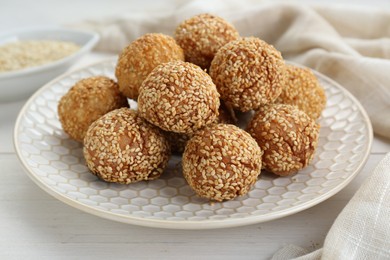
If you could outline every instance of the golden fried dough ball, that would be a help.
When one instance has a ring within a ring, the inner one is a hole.
[[[233,125],[227,124],[214,124],[203,129],[195,133],[193,137],[189,140],[183,155],[182,163],[184,176],[188,183],[198,196],[217,201],[229,200],[247,193],[255,183],[261,171],[262,161],[262,152],[255,140],[245,131]]]
[[[233,124],[237,123],[237,120],[235,112],[233,109],[226,106],[225,102],[222,101],[224,100],[220,100],[219,114],[217,119],[216,122],[217,123],[229,124]]]
[[[137,182],[143,180],[152,180],[158,178],[162,173],[168,162],[170,155],[170,150],[169,145],[162,131],[139,117],[136,111],[128,108],[122,108],[110,112],[100,118],[91,125],[88,130],[84,140],[84,154],[88,167],[92,173],[105,181],[126,184]]]
[[[86,132],[91,123],[108,112],[123,107],[128,107],[127,98],[120,93],[118,86],[113,80],[104,76],[97,76],[79,80],[60,100],[58,106],[58,115],[64,131],[73,139],[82,142]]]
[[[208,69],[217,51],[228,42],[235,40],[239,38],[239,34],[234,27],[222,18],[207,13],[205,14],[200,14],[182,22],[176,29],[175,34],[175,38],[179,45],[183,48],[186,61],[193,63],[204,69]]]
[[[304,112],[313,119],[319,118],[322,112],[326,105],[326,98],[324,90],[319,83],[317,78],[311,70],[307,68],[303,68],[292,65],[286,65],[286,80],[285,85],[280,95],[275,102],[280,103],[294,105]]]
[[[162,64],[154,69],[140,87],[140,94],[138,98],[138,109],[141,116],[151,123],[166,131],[189,134],[205,126],[214,122],[218,116],[218,109],[220,105],[219,95],[214,84],[209,75],[196,65],[187,62],[177,61]]]
[[[218,51],[213,60],[210,67],[210,75],[217,87],[222,99],[230,106],[243,112],[258,109],[260,106],[271,103],[280,95],[285,79],[285,63],[280,53],[274,47],[259,39],[254,37],[248,37],[233,41],[227,44]]]
[[[183,153],[186,145],[188,141],[191,137],[193,135],[189,134],[178,133],[166,131],[165,134],[169,144],[170,144],[171,149],[172,153],[176,154],[180,154],[179,155]]]
[[[247,131],[255,138],[260,147],[264,151],[263,160],[263,167],[267,170],[281,176],[286,176],[295,173],[309,164],[309,162],[313,159],[319,136],[319,125],[302,111],[295,106],[282,104],[271,104],[262,107],[257,111],[247,127]]]
[[[115,72],[118,82],[120,90],[123,94],[129,98],[136,100],[139,94],[139,87],[148,75],[156,66],[170,61],[179,60],[184,61],[184,54],[181,48],[172,37],[158,33],[150,33],[142,36],[134,41],[123,50],[119,57]]]
[[[172,153],[182,154],[183,153],[188,140],[191,138],[192,134],[185,134],[172,132],[168,132],[166,131],[165,133],[168,141],[170,144]],[[225,105],[222,101],[221,104],[219,108],[219,113],[218,117],[215,122],[216,123],[233,124],[235,123],[235,117],[233,109],[231,112]]]

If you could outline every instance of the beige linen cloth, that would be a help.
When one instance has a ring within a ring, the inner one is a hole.
[[[133,40],[145,33],[152,32],[160,32],[172,35],[178,23],[193,15],[204,12],[209,12],[221,16],[233,24],[242,36],[256,36],[275,46],[282,54],[284,58],[312,68],[332,78],[350,91],[361,103],[369,114],[375,133],[390,138],[390,11],[334,6],[318,6],[314,9],[305,6],[282,3],[275,4],[250,0],[232,1],[206,1],[178,1],[177,9],[168,12],[150,15],[149,13],[127,13],[97,21],[86,22],[76,26],[97,31],[103,36],[96,49],[118,53]]]
[[[177,24],[190,16],[204,12],[208,12],[221,16],[236,26],[242,36],[256,36],[272,44],[281,51],[284,58],[310,67],[332,78],[350,91],[361,103],[369,114],[375,133],[390,138],[390,11],[375,9],[365,9],[337,6],[317,6],[313,8],[298,5],[283,3],[276,4],[249,0],[243,1],[194,1],[178,2],[178,8],[169,12],[156,14],[140,13],[135,14],[130,12],[109,18],[105,18],[98,21],[89,21],[75,25],[79,28],[91,29],[99,32],[102,38],[96,49],[104,51],[111,51],[117,54],[134,39],[148,32],[159,32],[172,35]],[[338,217],[327,235],[323,248],[309,254],[304,249],[291,245],[280,250],[273,256],[275,260],[288,259],[303,256],[297,259],[390,259],[390,153],[377,167],[372,175],[363,185]]]
[[[326,237],[323,248],[308,254],[307,251],[299,247],[291,245],[287,246],[276,253],[271,260],[279,260],[294,259],[299,260],[328,259],[390,259],[390,157],[390,153],[388,153],[375,169],[373,173],[362,185],[357,192],[339,215],[332,226]]]

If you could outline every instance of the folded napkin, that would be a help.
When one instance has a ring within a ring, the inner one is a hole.
[[[375,133],[390,138],[390,11],[375,9],[363,9],[328,5],[324,6],[318,6],[314,9],[306,6],[282,3],[275,4],[250,0],[236,1],[219,0],[211,1],[192,1],[178,2],[177,9],[158,14],[128,12],[114,17],[103,18],[98,21],[89,21],[75,25],[80,28],[91,29],[100,33],[101,40],[97,47],[98,50],[118,53],[133,40],[142,35],[149,32],[159,32],[172,35],[179,22],[196,14],[207,12],[221,16],[236,26],[242,36],[256,36],[274,45],[286,59],[308,66],[332,78],[350,91],[361,103],[369,114]]]
[[[390,259],[390,153],[388,153],[375,169],[373,173],[362,185],[347,205],[338,216],[326,237],[323,248],[308,254],[304,249],[291,245],[287,246],[276,253],[272,259],[273,260],[300,259],[298,260],[315,259]]]

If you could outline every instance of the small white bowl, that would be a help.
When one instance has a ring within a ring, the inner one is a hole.
[[[95,46],[99,39],[99,35],[97,33],[54,27],[42,27],[40,28],[28,28],[0,34],[0,45],[12,42],[27,40],[49,40],[70,41],[80,46],[80,49],[76,52],[64,58],[43,65],[7,72],[0,72],[0,102],[8,102],[16,100],[20,100],[28,97],[39,88],[65,71],[80,58],[91,50]]]

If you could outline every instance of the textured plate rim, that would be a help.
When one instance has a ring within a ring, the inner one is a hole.
[[[204,229],[212,229],[234,227],[244,226],[279,219],[299,212],[314,206],[333,196],[349,184],[361,170],[367,161],[371,149],[373,138],[373,131],[371,123],[366,111],[357,99],[347,90],[338,83],[317,71],[313,70],[316,76],[336,87],[352,100],[359,110],[366,124],[367,130],[367,148],[360,163],[353,172],[342,182],[332,189],[323,194],[298,205],[282,210],[264,215],[251,216],[247,217],[218,220],[188,221],[188,220],[183,221],[150,219],[130,215],[126,216],[121,214],[110,212],[87,205],[65,196],[61,193],[51,188],[51,186],[42,182],[28,165],[22,155],[19,145],[18,131],[21,121],[31,104],[42,92],[51,87],[53,83],[57,82],[73,74],[84,70],[94,66],[115,61],[115,59],[111,58],[88,65],[79,69],[65,73],[49,82],[34,93],[27,101],[19,112],[14,128],[13,139],[14,147],[18,158],[28,176],[42,189],[57,199],[75,208],[99,217],[124,223],[142,226],[160,228],[195,230]],[[297,66],[303,67],[301,64]]]

